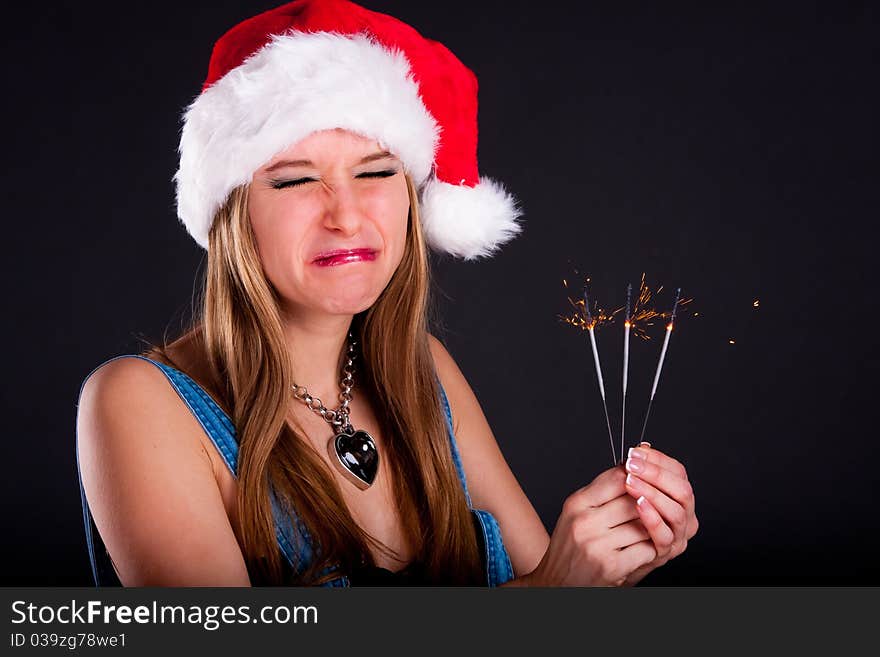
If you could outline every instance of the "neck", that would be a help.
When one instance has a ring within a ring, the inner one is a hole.
[[[306,387],[312,396],[320,398],[327,408],[336,408],[339,404],[340,382],[342,374],[339,364],[341,355],[348,347],[348,334],[352,319],[351,315],[307,315],[297,314],[297,317],[288,317],[283,320],[283,328],[293,368],[294,381],[297,385]]]

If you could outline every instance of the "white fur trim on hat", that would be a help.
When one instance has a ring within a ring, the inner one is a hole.
[[[420,210],[421,218],[428,244],[434,248],[467,260],[490,256],[502,245],[517,235],[522,230],[516,219],[522,214],[514,197],[498,182],[490,178],[481,176],[479,184],[473,187],[449,184],[432,178],[423,189]]]
[[[316,131],[340,127],[374,139],[399,158],[418,186],[430,175],[439,140],[440,128],[423,103],[406,57],[400,50],[389,50],[365,34],[345,35],[328,32],[311,33],[292,31],[279,36],[201,93],[186,110],[180,145],[180,166],[175,176],[178,218],[199,245],[207,249],[209,230],[215,214],[235,187],[251,182],[253,173],[282,151]]]

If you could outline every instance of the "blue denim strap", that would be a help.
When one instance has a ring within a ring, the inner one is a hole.
[[[482,533],[487,583],[489,587],[496,587],[514,578],[514,573],[508,552],[504,546],[498,522],[492,514],[486,510],[472,509],[472,513],[477,517]]]
[[[455,439],[451,411],[447,396],[443,387],[438,378],[438,385],[445,416],[447,429],[453,460],[460,480],[463,488],[466,501],[469,508],[473,508],[470,496],[468,490],[464,470]]]
[[[463,466],[455,438],[450,406],[444,388],[437,380],[446,419],[446,423],[453,460],[460,479],[468,506],[478,522],[482,535],[487,581],[488,586],[495,587],[513,578],[514,574],[509,556],[504,546],[498,522],[489,511],[473,508],[467,485]]]

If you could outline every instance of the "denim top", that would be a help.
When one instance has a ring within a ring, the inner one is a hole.
[[[109,359],[94,369],[83,381],[80,392],[90,376],[105,363],[121,358],[130,357],[142,359],[154,364],[164,373],[173,387],[202,426],[233,475],[237,477],[238,445],[233,424],[230,419],[205,390],[184,373],[163,363],[139,355],[128,354]],[[444,412],[451,453],[479,539],[486,586],[494,587],[513,579],[514,575],[509,556],[504,546],[498,522],[489,511],[473,508],[467,487],[465,475],[453,432],[451,411],[444,389],[437,379]],[[272,491],[271,501],[278,544],[288,566],[300,573],[311,562],[313,546],[309,532],[294,510],[281,505]],[[76,449],[78,475],[87,546],[95,586],[121,586],[120,582],[90,512],[82,481],[79,460],[79,450]],[[321,585],[327,587],[347,587],[353,585],[348,575],[340,574]],[[322,574],[336,572],[337,566],[329,566]]]

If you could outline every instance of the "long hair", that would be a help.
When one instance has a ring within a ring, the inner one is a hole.
[[[318,584],[337,574],[318,575],[330,565],[339,565],[345,574],[360,565],[375,566],[368,544],[390,555],[392,550],[362,530],[351,516],[329,467],[307,440],[303,428],[288,423],[294,369],[283,334],[279,296],[263,272],[247,210],[248,187],[236,187],[215,217],[209,236],[208,260],[201,306],[190,329],[181,339],[192,338],[209,370],[210,382],[233,421],[239,446],[237,503],[241,529],[238,538],[253,584]],[[395,474],[393,491],[405,537],[428,582],[450,585],[476,585],[484,582],[476,532],[453,461],[428,336],[430,273],[414,182],[406,175],[410,204],[405,250],[400,264],[375,304],[353,318],[351,329],[360,346],[358,387],[374,402],[383,440],[383,457]],[[303,520],[312,539],[313,557],[307,569],[287,569],[278,547],[270,497],[272,493]]]

